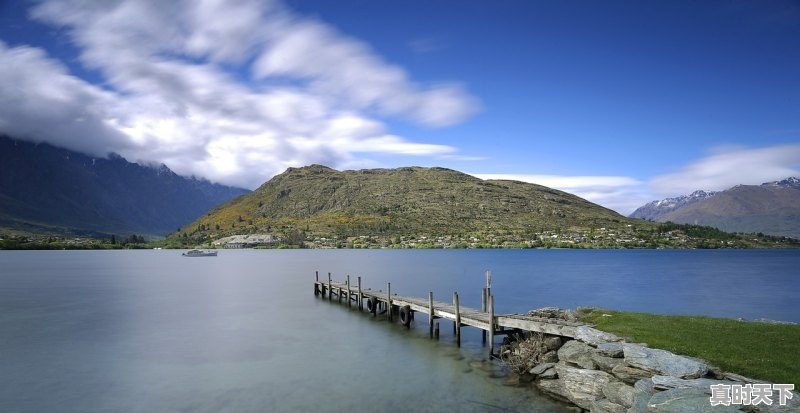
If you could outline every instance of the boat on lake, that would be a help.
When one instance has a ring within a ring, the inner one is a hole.
[[[217,251],[206,251],[194,249],[186,252],[182,254],[182,256],[191,257],[204,257],[217,256]]]

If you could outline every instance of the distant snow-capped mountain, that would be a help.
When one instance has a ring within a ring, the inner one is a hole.
[[[711,191],[697,190],[688,195],[682,195],[677,197],[667,198],[660,200],[653,201],[635,210],[630,216],[632,218],[638,218],[648,220],[658,220],[658,217],[673,211],[686,205],[707,199],[717,194],[719,191]]]
[[[665,222],[685,223],[712,226],[728,232],[748,232],[800,238],[800,179],[793,177],[782,180],[755,185],[738,185],[724,191],[696,191],[688,195],[651,202],[637,209],[630,217]]]

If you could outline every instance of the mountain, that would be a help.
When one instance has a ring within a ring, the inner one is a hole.
[[[650,203],[638,209],[630,216],[645,217],[662,222],[670,221],[678,223],[687,223],[711,226],[729,232],[763,233],[778,236],[800,238],[800,180],[793,177],[779,181],[764,183],[760,185],[738,185],[732,188],[690,201],[671,209],[658,210],[652,207],[659,202],[670,203],[670,199]]]
[[[678,228],[624,217],[613,211],[570,194],[535,184],[502,180],[483,180],[451,169],[412,167],[339,171],[320,165],[292,168],[273,178],[251,193],[227,202],[169,237],[177,245],[190,245],[218,241],[234,235],[271,234],[289,243],[317,247],[363,246],[444,247],[531,247],[546,246],[569,247],[615,247],[704,246],[705,238],[694,239],[686,232],[697,228]],[[700,233],[721,237],[717,247],[732,239],[728,234],[704,228]],[[244,242],[244,237],[236,237],[237,242]]]
[[[717,191],[709,191],[697,190],[690,194],[672,198],[666,198],[662,200],[653,201],[637,209],[629,216],[632,218],[636,218],[648,220],[658,220],[657,217],[664,215],[684,206],[690,204],[707,199],[717,194]]]
[[[0,227],[36,233],[113,234],[123,235],[133,233],[154,236],[165,235],[195,219],[208,210],[232,198],[249,192],[243,189],[214,184],[207,181],[179,176],[165,166],[151,167],[129,162],[117,155],[111,155],[108,159],[96,158],[45,144],[37,144],[0,136]]]

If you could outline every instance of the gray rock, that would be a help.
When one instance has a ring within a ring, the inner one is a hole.
[[[569,340],[557,351],[559,361],[573,364],[585,369],[595,369],[595,364],[591,357],[595,350],[587,344],[574,340]]]
[[[647,403],[647,413],[710,413],[733,412],[739,412],[739,406],[711,406],[708,395],[698,389],[691,388],[673,389],[654,394]]]
[[[548,352],[543,354],[540,358],[540,362],[545,363],[557,363],[559,360],[558,355],[556,351],[550,351]]]
[[[616,365],[612,370],[612,374],[624,382],[630,384],[634,383],[641,379],[648,378],[652,377],[652,373],[648,371],[628,366],[624,364]]]
[[[530,374],[539,375],[541,374],[555,365],[555,363],[543,363],[536,366],[530,370]]]
[[[564,383],[563,379],[560,378],[556,379],[541,379],[536,382],[538,388],[544,392],[556,398],[565,401],[570,402]]]
[[[567,320],[567,310],[564,310],[557,307],[544,307],[537,309],[531,310],[526,314],[529,316],[545,318],[550,318],[563,320]]]
[[[595,401],[592,404],[591,413],[626,413],[627,408],[618,404],[612,402],[606,399]]]
[[[652,380],[648,378],[637,381],[634,385],[634,399],[631,408],[629,408],[628,413],[647,413],[647,404],[651,397],[656,391],[653,386]]]
[[[710,386],[718,384],[733,384],[733,382],[702,378],[692,379],[680,379],[675,377],[669,376],[656,375],[651,378],[655,388],[659,390],[664,390],[686,388],[694,388],[703,391],[707,394],[711,394]]]
[[[607,343],[602,343],[597,346],[598,353],[605,356],[615,358],[621,358],[624,356],[623,347],[622,343],[614,342],[609,342]]]
[[[596,347],[600,344],[610,342],[618,342],[622,339],[613,334],[604,332],[585,325],[576,327],[575,332],[575,338],[586,343]]]
[[[611,373],[613,370],[613,368],[624,363],[623,359],[617,358],[613,358],[604,356],[597,354],[592,354],[591,358],[599,369]]]
[[[672,376],[680,378],[697,378],[705,375],[708,370],[708,366],[703,362],[674,354],[665,350],[653,349],[634,344],[624,344],[623,347],[625,363],[633,367],[654,372],[659,374]]]
[[[631,407],[633,404],[635,395],[635,391],[634,387],[625,384],[617,381],[613,381],[603,387],[603,393],[609,401],[627,408]]]
[[[559,377],[558,381],[562,381],[566,396],[571,402],[580,407],[587,410],[591,409],[593,401],[605,398],[602,390],[605,385],[615,380],[612,376],[605,372],[594,370],[581,369],[559,363],[555,367]]]
[[[544,379],[554,379],[558,378],[558,374],[555,368],[549,368],[539,375],[539,378]]]
[[[543,343],[544,347],[549,351],[553,350],[557,350],[562,346],[563,342],[562,343],[562,338],[558,336],[548,336],[544,338]]]
[[[750,378],[730,372],[726,372],[722,374],[724,379],[748,384],[765,383],[766,382]]]

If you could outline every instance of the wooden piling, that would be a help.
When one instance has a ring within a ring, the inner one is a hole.
[[[454,292],[455,319],[454,324],[456,329],[455,333],[456,333],[457,346],[460,347],[461,341],[461,317],[459,305],[459,300],[458,293]]]
[[[351,294],[350,279],[350,275],[348,274],[346,279],[347,291],[346,298],[349,309],[351,306]]]
[[[439,322],[435,323],[434,336],[434,338],[438,340],[440,335]]]
[[[430,291],[428,296],[429,302],[429,333],[432,337],[433,335],[434,313],[433,297],[433,293],[431,292]]]
[[[332,292],[331,283],[332,285],[331,278],[331,274],[332,273],[328,272],[328,289],[327,287],[328,293],[328,297],[330,301],[332,298]]]
[[[392,322],[392,312],[391,287],[391,283],[388,283],[387,290],[387,310],[388,320]]]
[[[481,301],[481,310],[484,314],[487,310],[487,288],[482,288]],[[486,331],[482,329],[482,344],[485,345],[486,343]]]
[[[361,283],[361,276],[358,276],[357,279],[358,283],[357,288],[358,292],[357,290],[358,297],[357,295],[358,303],[358,309],[362,311],[363,311],[363,297]]]
[[[492,295],[488,295],[489,317],[489,350],[490,358],[494,356],[494,343],[495,321],[494,300]]]
[[[318,282],[319,282],[319,271],[315,271],[315,281]]]

